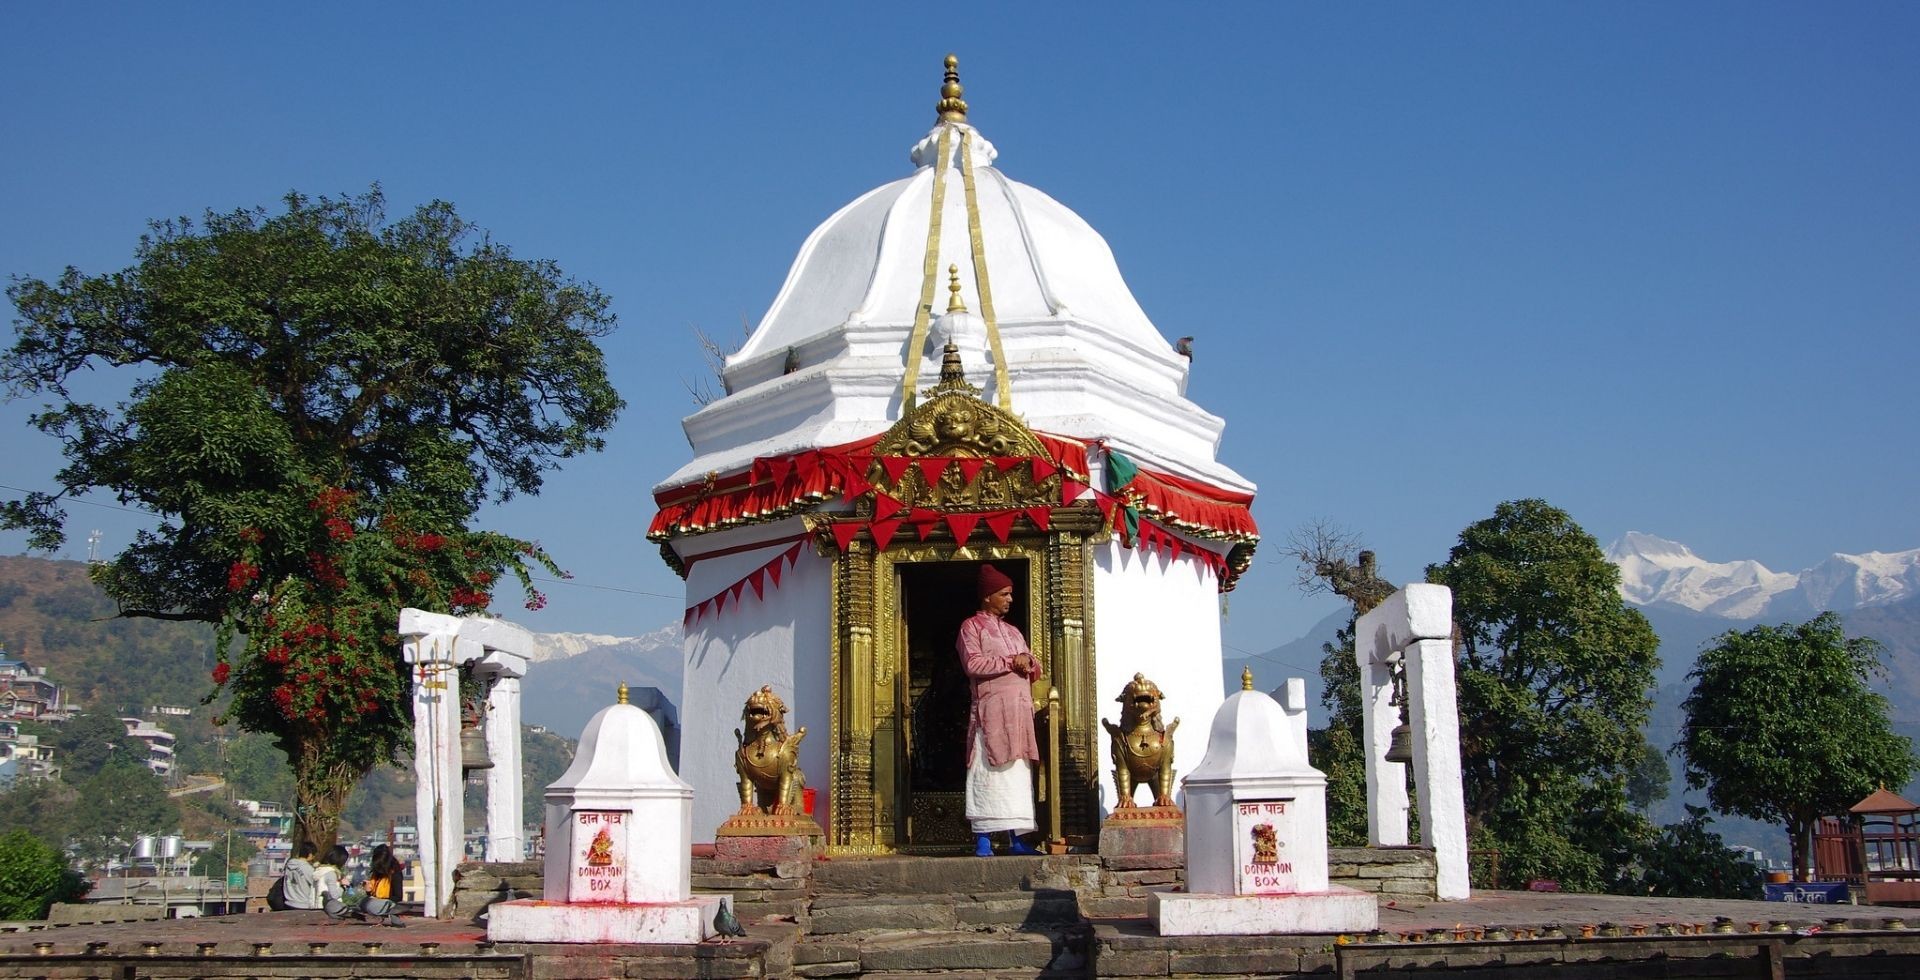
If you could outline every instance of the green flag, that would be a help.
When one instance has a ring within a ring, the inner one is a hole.
[[[1109,448],[1107,452],[1107,464],[1105,468],[1105,480],[1108,494],[1120,502],[1122,509],[1122,517],[1129,544],[1137,540],[1139,532],[1139,511],[1122,493],[1122,489],[1131,484],[1138,474],[1138,467],[1132,460],[1120,453]]]

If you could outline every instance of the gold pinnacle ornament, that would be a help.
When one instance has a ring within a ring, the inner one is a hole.
[[[961,297],[961,285],[958,274],[957,264],[949,264],[949,281],[950,300],[947,309],[947,313],[962,312],[967,312],[967,308]]]
[[[617,704],[624,705],[629,704],[629,692],[628,685],[623,681],[617,686]]]
[[[1243,667],[1242,678],[1242,691],[1250,691],[1254,690],[1254,682],[1252,673],[1250,667]]]
[[[943,83],[941,87],[941,98],[937,105],[938,118],[944,122],[965,122],[968,108],[967,103],[961,98],[963,91],[957,72],[957,57],[950,53],[945,57],[945,71]]]

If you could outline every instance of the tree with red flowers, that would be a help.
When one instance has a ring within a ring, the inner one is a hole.
[[[162,515],[161,523],[93,573],[124,615],[216,623],[221,637],[212,683],[242,727],[273,735],[292,761],[298,790],[297,837],[331,844],[346,793],[408,737],[408,681],[394,632],[402,606],[457,613],[485,610],[502,575],[516,576],[535,608],[545,600],[530,585],[534,570],[559,571],[537,545],[470,526],[482,502],[540,490],[543,474],[567,457],[598,450],[622,403],[607,380],[598,340],[615,325],[604,294],[544,261],[520,260],[437,201],[389,223],[379,188],[335,200],[288,194],[281,214],[258,209],[154,223],[127,270],[91,277],[70,268],[54,281],[18,278],[7,291],[18,311],[15,342],[0,359],[0,376],[13,392],[50,399],[32,423],[65,444],[59,492],[0,503],[0,526],[29,530],[36,547],[55,549],[64,541],[63,497],[99,489]],[[101,405],[79,398],[68,382],[95,367],[132,367],[123,397]]]

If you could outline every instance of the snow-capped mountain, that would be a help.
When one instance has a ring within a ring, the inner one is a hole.
[[[589,651],[610,647],[637,652],[679,648],[682,638],[681,625],[674,623],[635,637],[623,637],[599,634],[566,632],[533,634],[535,649],[530,661],[537,663],[570,658]]]
[[[1891,553],[1835,554],[1819,564],[1796,573],[1775,572],[1755,561],[1711,562],[1696,555],[1683,544],[1640,532],[1629,532],[1610,546],[1606,557],[1621,569],[1621,592],[1627,601],[1639,605],[1665,603],[1728,619],[1749,619],[1778,614],[1794,615],[1888,604],[1920,593],[1920,549]]]

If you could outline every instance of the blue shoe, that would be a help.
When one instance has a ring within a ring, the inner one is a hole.
[[[979,857],[990,857],[994,855],[990,836],[987,834],[976,834],[976,845],[974,853]]]
[[[1041,853],[1026,843],[1023,839],[1016,835],[1010,835],[1010,842],[1009,853],[1015,855],[1023,855],[1032,856]]]

